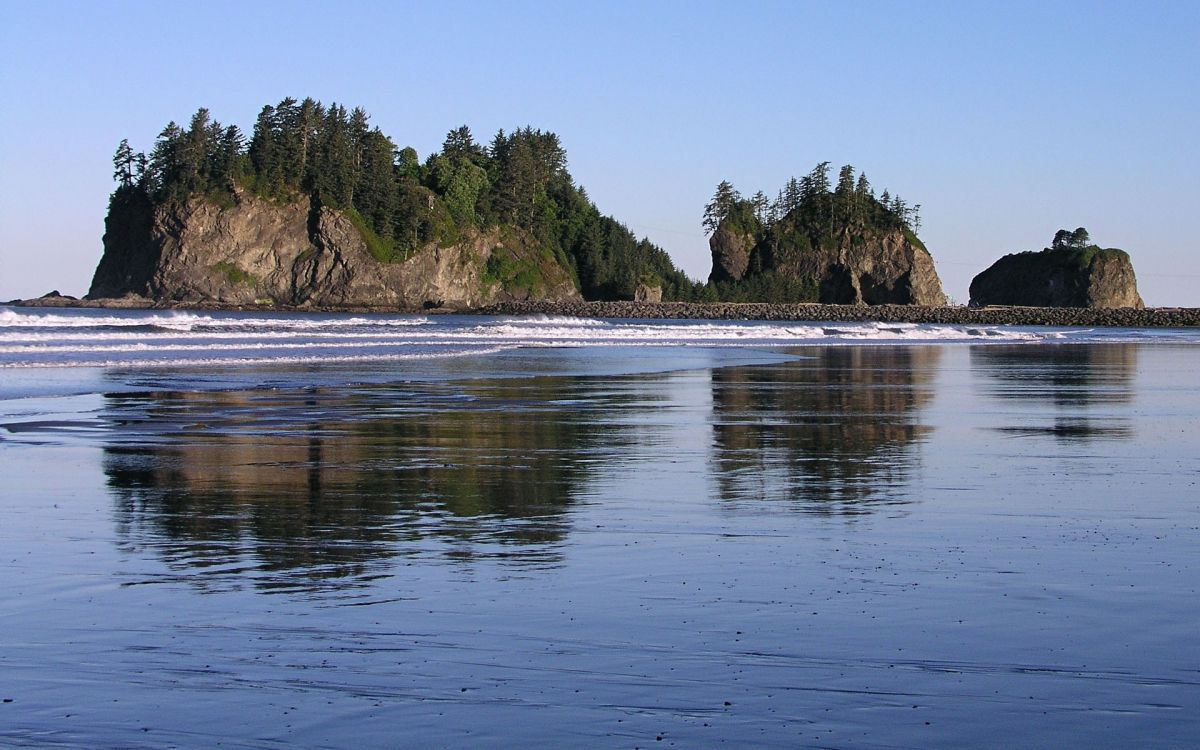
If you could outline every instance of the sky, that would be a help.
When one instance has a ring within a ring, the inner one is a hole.
[[[249,133],[260,107],[289,96],[363,107],[393,140],[428,156],[451,129],[465,123],[484,144],[497,132],[527,125],[556,132],[567,150],[569,170],[599,207],[666,250],[690,276],[705,279],[712,265],[701,216],[719,181],[729,180],[745,195],[776,191],[823,160],[865,171],[873,186],[922,205],[922,232],[949,297],[966,304],[970,279],[1005,253],[1044,248],[1058,229],[1085,226],[1096,243],[1130,252],[1143,298],[1152,306],[1200,306],[1200,240],[1188,228],[1200,214],[1200,2],[695,2],[300,2],[0,2],[0,301],[54,290],[84,295],[100,256],[114,150],[123,137],[146,152],[168,121],[186,123],[199,106]]]

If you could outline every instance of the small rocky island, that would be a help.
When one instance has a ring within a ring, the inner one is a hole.
[[[841,167],[836,184],[831,184],[829,162],[821,162],[804,178],[789,180],[773,202],[761,192],[746,200],[727,182],[721,182],[705,213],[705,226],[709,231],[713,265],[709,279],[721,301],[756,302],[817,302],[827,304],[889,304],[939,306],[946,301],[931,255],[915,234],[920,224],[919,205],[912,206],[885,191],[877,198],[864,173],[856,176],[852,165]]]
[[[970,286],[970,306],[975,307],[991,305],[1006,305],[1111,309],[1120,308],[1142,309],[1144,305],[1137,289],[1135,274],[1128,253],[1116,248],[1102,248],[1092,243],[1087,229],[1080,227],[1073,231],[1063,229],[1057,232],[1050,247],[1037,252],[1031,251],[1006,255],[974,278]]]

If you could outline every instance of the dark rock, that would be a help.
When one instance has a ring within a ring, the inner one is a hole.
[[[1143,309],[1144,304],[1137,290],[1135,274],[1128,254],[1116,248],[1103,249],[1093,246],[1082,248],[1048,248],[1039,252],[1023,252],[1004,256],[972,280],[970,287],[970,306],[999,305],[1093,308],[1098,309],[1125,308]]]
[[[709,303],[566,302],[560,303],[526,301],[491,304],[468,312],[483,315],[549,315],[591,318],[632,318],[698,320],[765,320],[788,321],[917,323],[951,325],[1002,325],[1076,327],[1200,327],[1200,308],[1120,309],[1029,307],[967,307],[896,305],[857,305],[738,303]]]
[[[737,231],[729,227],[726,222],[722,222],[709,239],[713,265],[709,278],[710,282],[739,281],[744,277],[749,266],[750,254],[757,241],[753,234]]]

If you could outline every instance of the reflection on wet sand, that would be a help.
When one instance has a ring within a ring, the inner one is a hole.
[[[973,346],[970,353],[972,371],[986,376],[986,394],[1003,402],[1009,415],[1018,422],[998,428],[1005,433],[1030,436],[1049,435],[1061,440],[1131,439],[1133,434],[1127,411],[1110,408],[1132,401],[1138,354],[1137,344],[1088,344],[1037,347]],[[1028,405],[1029,409],[1013,408],[1017,401]]]
[[[563,514],[586,479],[594,452],[621,448],[602,414],[622,408],[619,393],[588,400],[585,385],[571,379],[540,378],[412,388],[368,388],[347,392],[159,393],[109,396],[109,418],[118,425],[105,449],[104,470],[116,501],[120,533],[129,545],[149,545],[182,568],[257,569],[261,586],[309,586],[322,579],[369,578],[374,567],[398,555],[442,555],[463,561],[482,555],[529,564],[556,564],[568,522]]]
[[[713,472],[723,500],[788,499],[807,513],[852,515],[869,512],[881,505],[907,502],[906,485],[917,458],[914,448],[930,430],[919,422],[920,410],[931,398],[931,383],[942,352],[936,347],[842,347],[801,349],[793,352],[805,359],[783,365],[716,370],[713,374]]]

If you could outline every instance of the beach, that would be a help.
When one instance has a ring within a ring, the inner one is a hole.
[[[0,461],[6,522],[0,525],[1,744],[17,747],[651,747],[1185,746],[1200,733],[1200,596],[1200,382],[1200,334],[1185,328],[1065,328],[824,321],[748,321],[74,310],[0,309]]]

